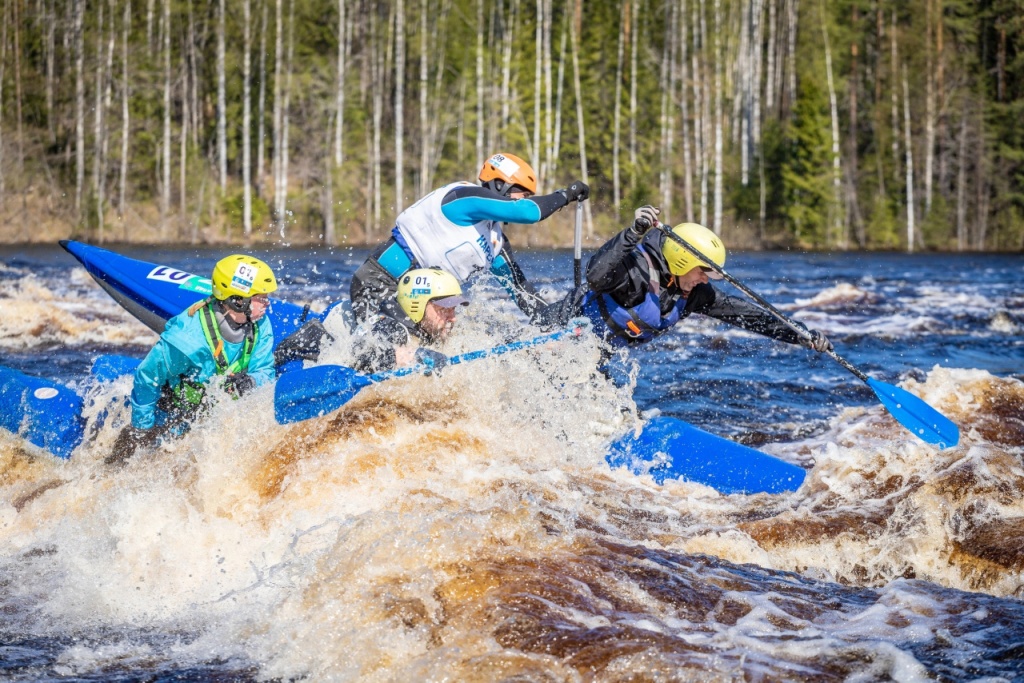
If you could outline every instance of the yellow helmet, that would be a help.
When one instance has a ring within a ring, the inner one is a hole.
[[[679,236],[719,266],[724,266],[726,258],[726,250],[721,240],[715,233],[703,226],[695,223],[683,223],[672,228],[672,232]],[[696,267],[702,266],[708,269],[709,265],[666,235],[662,247],[662,251],[672,275],[680,276],[684,275]],[[710,279],[722,279],[722,275],[710,269],[707,274]]]
[[[277,281],[271,268],[263,261],[254,257],[245,255],[232,255],[218,261],[212,273],[212,292],[215,299],[223,301],[233,296],[248,298],[256,295],[273,293],[277,288]]]
[[[445,308],[453,308],[460,305],[468,305],[469,301],[462,296],[462,289],[457,279],[452,275],[438,268],[412,269],[402,276],[398,284],[397,299],[400,307],[413,322],[418,324],[424,317],[427,304],[431,301]]]
[[[533,168],[524,160],[514,155],[506,153],[497,153],[485,162],[479,173],[479,179],[481,184],[506,197],[514,186],[518,186],[532,194],[536,194],[536,174]]]

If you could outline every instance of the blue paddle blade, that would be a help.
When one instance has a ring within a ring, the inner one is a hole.
[[[942,449],[955,447],[959,442],[959,429],[955,424],[924,401],[905,390],[868,377],[866,381],[893,417],[916,436],[924,441],[937,445]]]
[[[347,367],[336,365],[323,365],[312,368],[292,371],[283,375],[276,381],[274,398],[275,418],[279,424],[288,424],[325,415],[341,407],[354,397],[361,389],[373,383],[367,376]]]

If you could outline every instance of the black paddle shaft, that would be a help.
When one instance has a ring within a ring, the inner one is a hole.
[[[721,275],[726,280],[732,284],[799,335],[805,339],[811,340],[812,336],[807,329],[799,325],[737,279],[674,232],[659,225],[663,233],[703,261],[705,265]],[[861,380],[867,382],[869,377],[833,350],[824,352]]]

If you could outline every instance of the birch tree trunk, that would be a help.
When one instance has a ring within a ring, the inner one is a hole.
[[[832,228],[832,238],[843,250],[847,247],[843,235],[841,213],[841,169],[838,106],[833,77],[830,43],[827,27],[827,19],[824,14],[824,6],[820,4],[821,10],[821,27],[825,50],[825,58],[827,81],[830,102],[831,120],[833,168],[833,205],[830,211]],[[831,242],[826,235],[826,246]]]
[[[252,170],[251,145],[251,0],[241,0],[243,17],[243,111],[242,134],[242,169],[243,191],[243,236],[246,241],[250,241],[252,230]]]
[[[966,226],[966,178],[967,156],[967,131],[968,109],[967,103],[964,101],[959,136],[957,187],[957,250],[963,253],[968,247],[968,236]]]
[[[149,53],[149,57],[152,59],[154,51],[154,46],[152,37],[153,31],[152,31],[154,15],[154,6],[155,0],[147,0],[146,27],[146,45]]]
[[[796,66],[796,51],[798,7],[798,0],[789,0],[788,29],[787,35],[788,39],[788,78],[789,104],[791,109],[795,103],[797,95]]]
[[[97,240],[103,242],[103,228],[101,178],[101,157],[103,126],[103,98],[105,73],[103,69],[104,65],[103,33],[105,25],[104,7],[105,2],[101,0],[97,3],[96,48],[96,69],[94,85],[94,113],[93,189],[95,208],[97,215]],[[17,25],[15,35],[15,62],[17,65],[18,38]],[[17,18],[17,0],[14,4],[15,8],[15,18]]]
[[[405,13],[404,0],[396,0],[395,49],[395,72],[396,78],[394,111],[395,109],[395,214],[401,213],[404,207],[404,96],[405,36]]]
[[[680,42],[680,71],[681,85],[680,90],[681,112],[681,135],[683,146],[684,199],[685,221],[693,222],[693,200],[691,150],[689,134],[688,83],[688,59],[687,0],[681,0],[678,29]]]
[[[930,213],[932,204],[933,182],[933,165],[935,141],[935,123],[934,78],[932,61],[932,0],[925,0],[926,10],[926,44],[925,48],[926,60],[926,73],[925,77],[926,89],[925,144],[925,166],[924,170],[925,200],[924,216],[927,217]]]
[[[545,4],[545,0],[536,0],[535,49],[534,99],[533,142],[531,153],[533,164],[543,178],[543,172],[541,148],[541,130],[542,126],[541,117],[542,80],[544,47],[543,40],[543,35]]]
[[[16,131],[17,139],[17,174],[22,186],[22,193],[23,209],[25,200],[24,189],[25,185],[24,178],[24,143],[23,128],[21,72],[21,44],[20,37],[21,31],[20,0],[13,0],[14,44],[14,63]],[[98,30],[99,42],[102,46],[102,19]],[[99,60],[102,61],[102,49],[98,53]]]
[[[776,16],[778,0],[768,0],[769,5],[768,10],[768,21],[769,33],[767,49],[767,56],[765,94],[765,105],[767,112],[774,113],[775,101],[776,76],[775,71],[776,67],[775,60],[777,29],[777,18]]]
[[[282,116],[282,141],[280,153],[280,173],[279,194],[280,236],[283,240],[286,236],[287,222],[287,196],[289,176],[289,160],[290,108],[292,88],[294,41],[294,16],[295,0],[289,0],[288,35],[284,97]]]
[[[122,97],[122,107],[121,158],[119,174],[119,197],[118,201],[119,217],[124,221],[126,194],[126,181],[128,170],[130,127],[130,112],[129,101],[130,97],[129,74],[129,59],[128,42],[131,26],[131,0],[125,0],[122,21],[122,67],[123,73],[121,93]]]
[[[620,213],[621,195],[619,152],[620,148],[621,105],[622,75],[624,44],[630,37],[630,23],[631,17],[629,0],[621,1],[620,15],[622,19],[619,26],[617,54],[614,103],[613,146],[613,205],[617,219]]]
[[[585,126],[583,114],[583,107],[579,73],[578,46],[578,40],[576,22],[570,19],[569,23],[571,47],[574,73],[574,87],[576,103],[576,113],[578,125],[581,174],[583,182],[589,185],[589,181],[586,147]],[[584,205],[588,238],[593,238],[593,224],[589,200]]]
[[[715,112],[714,116],[715,136],[715,171],[714,194],[714,218],[712,230],[721,235],[723,228],[723,153],[722,106],[722,56],[720,35],[721,31],[721,0],[714,0],[714,48],[715,70],[714,82],[715,91],[714,100]]]
[[[375,7],[370,16],[371,48],[372,71],[374,75],[371,81],[379,86],[374,89],[372,100],[373,104],[373,142],[372,153],[373,193],[373,220],[372,225],[374,230],[380,225],[381,217],[381,128],[383,104],[383,88],[379,87],[382,71],[381,64],[382,58],[379,45],[379,38],[376,25],[376,12]]]
[[[259,61],[259,85],[257,113],[257,158],[256,162],[255,187],[257,194],[262,196],[262,190],[265,178],[265,112],[267,72],[266,67],[266,38],[268,19],[268,6],[269,0],[260,0],[261,8],[261,19]]]
[[[171,82],[170,0],[163,0],[163,41],[164,81],[163,112],[163,157],[160,212],[160,229],[162,238],[166,238],[166,222],[169,214],[171,190]]]
[[[897,186],[900,181],[899,134],[898,97],[897,93],[898,83],[898,64],[896,12],[893,8],[890,36],[890,51],[891,119],[892,141],[891,146],[893,161],[893,176],[894,182]]]
[[[334,158],[335,166],[341,168],[344,159],[343,148],[345,93],[347,36],[346,0],[338,0],[339,21],[338,28],[338,54],[337,67],[338,79],[336,97],[336,110],[334,126]]]
[[[179,146],[179,203],[178,234],[180,238],[189,226],[188,212],[187,169],[187,152],[189,128],[188,95],[187,85],[188,79],[183,77],[181,81],[181,95],[182,107]],[[197,222],[192,222],[191,230],[188,231],[190,241],[193,245],[198,241]],[[188,63],[187,50],[182,50],[182,60],[183,74],[188,72]]]
[[[566,16],[563,26],[560,42],[559,61],[556,92],[555,96],[552,152],[548,172],[553,180],[556,176],[559,162],[562,125],[565,59],[565,51],[568,29],[571,18]]]
[[[866,237],[864,224],[860,217],[858,197],[859,164],[858,153],[858,95],[860,82],[859,77],[859,48],[856,38],[851,43],[850,51],[851,61],[851,71],[849,83],[849,91],[850,123],[848,139],[848,170],[849,176],[848,189],[850,212],[856,226],[856,238],[859,248],[863,249],[866,245]],[[858,27],[860,20],[858,8],[855,4],[852,10],[852,22],[854,27]]]
[[[55,123],[56,115],[54,106],[55,56],[56,45],[55,41],[56,19],[55,4],[56,0],[47,0],[45,23],[45,62],[46,78],[45,89],[46,93],[47,121],[51,144],[55,144],[57,140]]]
[[[911,121],[909,101],[909,92],[907,78],[906,66],[904,63],[903,67],[902,82],[904,105],[905,140],[906,160],[906,188],[907,210],[907,252],[912,254],[914,250],[915,230],[913,158],[911,132]]]
[[[510,119],[510,96],[511,62],[518,8],[518,0],[511,0],[508,20],[504,37],[502,63],[502,79],[500,99],[501,103],[501,114],[499,130],[499,137],[495,143],[500,147],[504,147],[505,143],[504,135]]]
[[[428,41],[427,37],[428,25],[429,0],[422,0],[420,16],[420,70],[419,93],[420,115],[420,161],[419,184],[417,190],[418,195],[422,198],[428,192],[427,185],[429,173],[429,163],[431,140],[428,109],[428,79],[429,75],[428,54]]]
[[[85,94],[84,71],[84,40],[82,27],[83,23],[84,5],[85,0],[72,0],[74,53],[76,77],[75,94],[76,160],[76,184],[75,207],[77,220],[81,221],[82,197],[84,184],[85,162]],[[6,47],[6,30],[3,43]],[[5,12],[4,16],[5,26],[7,21]]]
[[[632,0],[632,9],[631,13],[634,20],[633,37],[631,44],[630,67],[630,124],[629,143],[631,188],[636,186],[638,170],[637,147],[637,79],[638,57],[638,44],[640,36],[639,0]]]
[[[217,85],[217,151],[219,182],[222,195],[226,190],[227,174],[226,104],[225,49],[225,0],[218,0],[217,46],[216,57]]]
[[[279,232],[284,232],[284,217],[281,212],[280,200],[282,134],[283,73],[284,63],[284,43],[282,13],[282,0],[275,0],[275,56],[273,102],[271,170],[274,184],[273,201],[274,218]]]
[[[477,30],[476,53],[476,91],[477,99],[476,112],[477,116],[476,127],[476,168],[481,168],[485,160],[484,153],[484,130],[485,126],[484,113],[484,100],[485,96],[484,73],[484,0],[477,0]]]

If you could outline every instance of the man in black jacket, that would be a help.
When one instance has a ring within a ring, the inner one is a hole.
[[[615,348],[650,342],[693,313],[700,313],[753,332],[788,343],[802,345],[819,352],[831,350],[833,346],[821,331],[809,330],[812,339],[806,340],[761,307],[742,299],[721,293],[710,284],[709,279],[721,279],[721,275],[655,227],[660,209],[645,205],[636,211],[633,224],[605,243],[590,260],[587,269],[587,285],[572,293],[565,299],[550,305],[543,315],[544,323],[562,325],[573,317],[584,315],[592,321],[594,331]],[[684,222],[671,230],[720,266],[724,265],[727,251],[718,236],[703,226]]]

